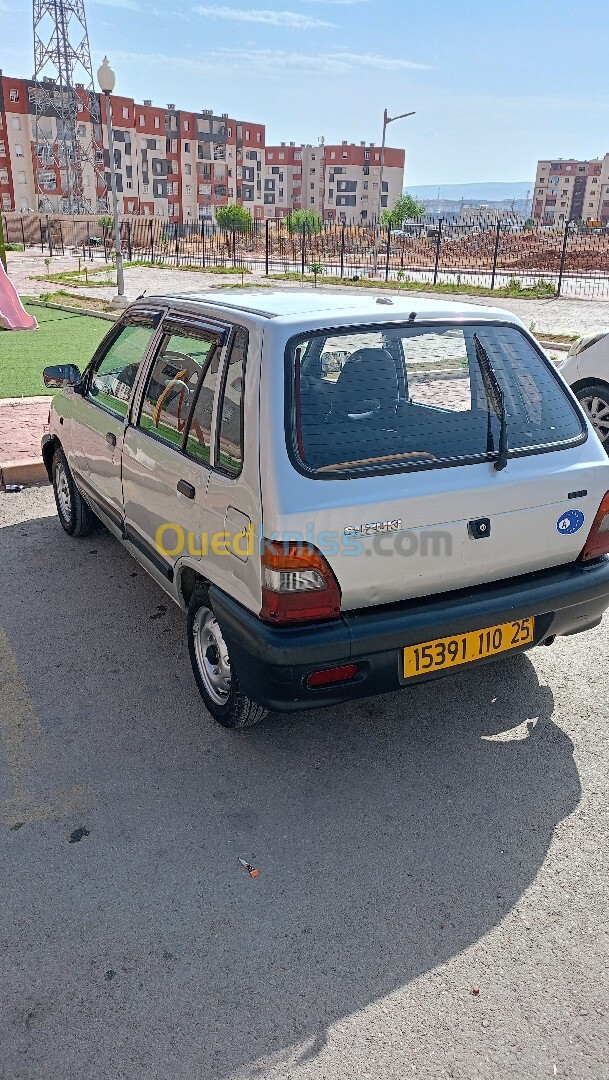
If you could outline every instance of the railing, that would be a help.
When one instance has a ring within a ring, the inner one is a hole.
[[[587,230],[572,223],[560,228],[527,225],[511,220],[460,223],[441,219],[426,219],[405,224],[401,231],[367,225],[325,223],[317,230],[291,230],[284,219],[255,220],[246,231],[220,229],[209,220],[180,222],[155,217],[126,217],[121,220],[121,234],[124,256],[134,262],[148,261],[168,266],[227,267],[260,270],[266,274],[287,273],[306,274],[313,263],[323,267],[323,274],[337,279],[352,280],[371,277],[376,264],[376,280],[448,284],[465,292],[473,285],[495,290],[508,284],[513,292],[537,286],[549,294],[609,299],[609,228]],[[52,255],[74,250],[92,258],[97,253],[110,260],[114,230],[102,227],[97,218],[8,213],[3,215],[6,243],[39,249]]]

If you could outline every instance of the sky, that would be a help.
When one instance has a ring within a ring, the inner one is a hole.
[[[589,0],[582,9],[570,0],[426,0],[418,5],[409,0],[232,0],[219,4],[206,0],[85,0],[94,71],[106,52],[117,74],[117,93],[163,106],[170,102],[195,112],[208,108],[236,119],[266,123],[268,145],[281,141],[314,142],[323,134],[327,142],[381,141],[383,108],[393,115],[414,110],[416,115],[388,126],[388,144],[406,148],[406,185],[533,180],[537,158],[601,156],[609,150],[609,87],[603,76],[609,32],[608,0]],[[7,74],[33,76],[32,14],[29,0],[0,0],[0,67]]]

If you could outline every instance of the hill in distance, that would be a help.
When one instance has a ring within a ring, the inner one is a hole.
[[[406,185],[404,189],[418,199],[437,201],[439,188],[441,201],[458,201],[462,199],[469,203],[476,203],[499,202],[512,199],[523,200],[531,193],[534,185],[533,181],[513,182],[484,182],[460,184],[430,185]]]

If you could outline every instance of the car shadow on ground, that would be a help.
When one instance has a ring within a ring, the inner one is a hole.
[[[570,741],[552,720],[553,699],[528,657],[520,655],[403,692],[319,712],[270,718],[260,727],[233,734],[215,726],[203,709],[188,668],[183,616],[113,539],[103,531],[84,541],[70,541],[51,517],[0,531],[0,547],[7,581],[19,581],[19,593],[0,597],[0,619],[27,683],[48,743],[46,761],[31,783],[43,792],[77,783],[87,788],[89,803],[80,812],[1,832],[6,857],[8,1006],[5,1012],[4,1067],[16,1078],[48,1075],[186,1078],[264,1075],[262,1061],[292,1053],[315,1057],[331,1024],[450,959],[492,930],[508,914],[541,868],[556,825],[579,803],[580,787]],[[83,824],[90,832],[79,844],[67,845],[68,834]],[[240,856],[261,870],[255,881],[240,868]]]

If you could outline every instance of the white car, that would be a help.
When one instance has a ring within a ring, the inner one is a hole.
[[[609,453],[609,329],[580,337],[572,346],[565,360],[557,365],[560,372],[572,389],[605,448]]]
[[[102,522],[188,614],[187,635],[194,676],[209,713],[224,727],[240,728],[260,720],[266,711],[316,708],[397,689],[541,644],[597,626],[609,604],[609,461],[579,405],[537,343],[516,318],[502,310],[417,298],[253,289],[242,292],[140,298],[125,312],[81,372],[69,365],[45,369],[45,384],[65,388],[54,397],[42,451],[65,533],[83,537]]]

